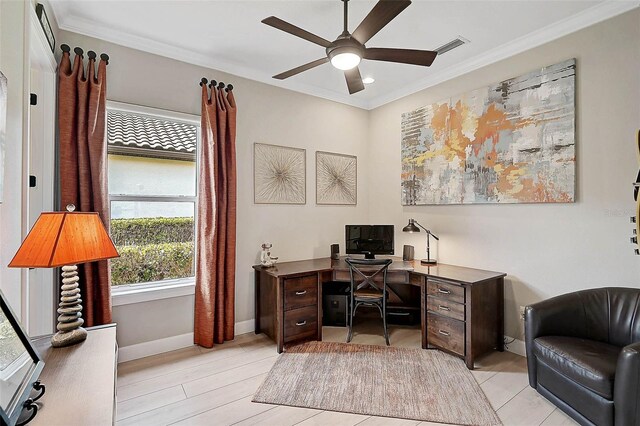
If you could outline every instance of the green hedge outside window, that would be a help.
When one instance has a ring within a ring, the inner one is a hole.
[[[193,218],[140,218],[136,219],[112,219],[111,224],[111,236],[121,257],[111,260],[112,285],[133,284],[194,276],[193,263],[194,254],[193,235],[194,225]]]

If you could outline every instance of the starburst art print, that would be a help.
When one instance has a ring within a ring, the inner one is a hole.
[[[323,152],[318,151],[316,154],[316,203],[321,204],[344,205],[356,205],[357,201],[357,157],[355,156]]]
[[[254,147],[254,202],[258,204],[306,204],[306,150],[302,149],[256,143]]]

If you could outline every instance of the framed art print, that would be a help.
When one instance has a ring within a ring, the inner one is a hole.
[[[318,151],[316,153],[316,204],[337,205],[357,205],[357,156]]]
[[[302,149],[259,143],[254,143],[254,203],[259,204],[306,204],[306,150]]]

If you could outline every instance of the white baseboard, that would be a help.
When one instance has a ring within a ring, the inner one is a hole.
[[[522,356],[526,357],[526,350],[525,343],[524,341],[507,336],[505,336],[505,340],[508,341],[512,341],[513,339],[513,342],[508,344],[509,345],[505,345],[505,350],[516,354]]]
[[[256,331],[255,330],[255,320],[253,319],[235,323],[235,335],[239,335],[248,333]]]
[[[188,347],[193,345],[194,339],[193,332],[184,334],[127,346],[119,347],[118,352],[118,363],[129,361],[176,350]],[[254,331],[255,323],[255,319],[239,322],[235,324],[235,334],[237,335],[249,333]]]
[[[118,352],[118,363],[124,362],[175,350],[187,347],[192,346],[194,339],[193,332],[184,334],[127,346],[119,347]]]
[[[184,334],[123,347],[120,347],[118,351],[118,363],[120,363],[158,354],[188,347],[193,345],[193,332]],[[506,350],[521,356],[526,356],[525,344],[524,341],[507,336],[505,336],[506,341],[514,341],[504,347]],[[249,333],[254,331],[255,319],[243,321],[235,324],[235,334],[238,335]]]

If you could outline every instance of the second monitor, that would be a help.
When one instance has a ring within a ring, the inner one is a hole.
[[[366,259],[374,259],[376,254],[381,255],[394,255],[394,225],[345,225],[346,254],[364,254]]]

